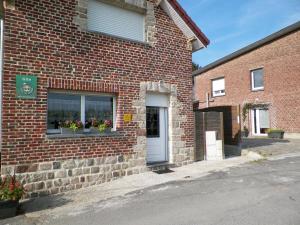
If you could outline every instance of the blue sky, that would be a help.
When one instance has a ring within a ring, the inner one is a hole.
[[[193,54],[193,61],[201,66],[204,66],[243,47],[265,37],[266,36],[300,20],[300,0],[179,0],[180,3],[190,16],[211,41],[210,45],[205,49],[203,49]]]

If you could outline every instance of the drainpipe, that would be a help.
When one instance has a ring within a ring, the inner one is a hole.
[[[0,18],[0,164],[1,162],[2,141],[2,107],[3,89],[2,91],[3,83],[3,42],[4,38],[3,37],[4,33],[3,31],[4,27],[4,23],[2,18]]]
[[[209,106],[209,94],[210,93],[206,92],[206,108],[210,107]]]

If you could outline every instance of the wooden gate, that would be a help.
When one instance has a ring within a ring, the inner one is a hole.
[[[195,161],[200,161],[206,159],[206,151],[205,132],[208,131],[216,131],[217,135],[217,140],[224,140],[223,118],[223,113],[221,112],[202,112],[197,110],[197,111],[193,112],[195,113]]]

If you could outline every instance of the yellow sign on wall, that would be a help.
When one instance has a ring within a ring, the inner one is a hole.
[[[124,114],[123,119],[124,122],[128,123],[132,121],[132,114]]]

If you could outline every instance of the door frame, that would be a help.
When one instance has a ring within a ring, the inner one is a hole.
[[[267,133],[264,133],[266,134],[260,132],[260,125],[259,116],[260,118],[259,114],[259,110],[263,110],[260,108],[253,108],[255,109],[251,109],[251,131],[253,132],[251,132],[253,136],[267,136]],[[259,132],[255,133],[255,124],[257,128],[257,131]],[[253,117],[255,116],[256,118]],[[256,120],[256,125],[255,123]]]
[[[146,96],[146,108],[149,107],[158,107],[160,110],[163,109],[164,117],[165,128],[163,132],[165,132],[165,136],[164,140],[165,144],[164,151],[164,160],[162,161],[157,161],[157,163],[162,162],[169,162],[170,158],[169,139],[169,118],[170,120],[169,114],[170,112],[169,101],[170,96],[165,94],[157,93],[147,93]],[[147,137],[147,133],[146,136],[146,159],[147,163],[156,163],[156,161],[150,162],[148,162],[147,157],[148,151],[147,153],[148,146]]]

